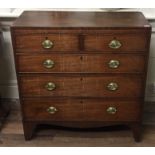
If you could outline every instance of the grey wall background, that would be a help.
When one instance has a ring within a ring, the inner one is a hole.
[[[0,51],[0,92],[2,97],[5,98],[18,98],[18,94],[17,83],[15,70],[14,63],[13,52],[11,39],[10,30],[10,25],[13,23],[9,21],[10,22],[2,22],[1,24],[1,28],[2,32],[1,35],[2,45]]]

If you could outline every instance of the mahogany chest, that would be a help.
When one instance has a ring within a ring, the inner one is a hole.
[[[141,12],[49,12],[27,11],[22,14],[15,22],[11,28],[12,37],[17,76],[18,80],[20,98],[25,138],[27,140],[31,139],[35,128],[39,124],[50,124],[71,127],[85,128],[90,127],[100,127],[109,125],[124,124],[129,126],[133,132],[134,137],[136,141],[140,141],[140,134],[145,87],[149,49],[151,31],[151,27]]]

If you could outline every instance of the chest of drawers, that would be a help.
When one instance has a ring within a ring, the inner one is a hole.
[[[34,130],[38,124],[52,124],[56,125],[82,128],[91,127],[101,127],[107,125],[123,124],[128,125],[132,129],[134,137],[136,141],[140,141],[140,133],[142,117],[142,108],[144,100],[145,83],[146,79],[148,57],[149,53],[149,45],[151,32],[151,28],[143,15],[138,12],[124,12],[118,13],[84,12],[28,12],[23,13],[12,26],[11,29],[15,60],[19,89],[25,138],[26,140],[31,139]]]

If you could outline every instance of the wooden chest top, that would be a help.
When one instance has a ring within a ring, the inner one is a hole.
[[[42,27],[57,28],[74,28],[78,29],[93,28],[103,28],[107,29],[116,28],[139,28],[150,27],[149,23],[148,22],[145,18],[142,13],[138,12],[87,12],[63,12],[65,11],[60,12],[54,11],[55,12],[43,11],[25,11],[16,21],[13,25],[13,27],[22,27],[20,28],[29,27],[33,27],[38,28]]]

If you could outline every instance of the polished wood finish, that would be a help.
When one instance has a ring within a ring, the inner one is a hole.
[[[72,128],[67,128],[50,125],[46,125],[38,126],[35,131],[35,134],[33,134],[33,140],[28,142],[24,140],[23,134],[24,134],[23,130],[21,114],[19,100],[13,101],[8,101],[11,106],[11,112],[7,119],[6,118],[5,124],[1,130],[0,146],[3,147],[45,147],[55,147],[79,147],[110,147],[144,147],[142,146],[155,147],[155,125],[149,125],[143,124],[142,128],[143,134],[143,140],[139,143],[134,142],[130,129],[125,126],[116,125],[99,128],[98,129],[96,124],[100,127],[102,122],[89,122],[91,128],[88,128],[88,124],[86,129],[82,129],[84,128],[78,129],[73,128],[73,123],[70,127]],[[86,122],[76,121],[74,124],[79,124],[79,127],[86,126]],[[149,119],[151,114],[153,123],[155,118],[153,118],[154,114],[148,113]],[[60,122],[55,122],[55,124],[60,125]],[[147,118],[145,114],[145,122]],[[66,124],[70,122],[65,122]],[[105,125],[105,122],[102,123]],[[146,105],[150,105],[150,103]],[[35,124],[33,121],[33,125]],[[92,126],[94,127],[92,130]],[[38,129],[39,126],[39,131]]]
[[[139,55],[137,54],[133,55],[127,54],[129,55],[123,54],[95,54],[97,55],[91,54],[73,54],[75,55],[65,54],[58,55],[56,54],[50,54],[34,55],[30,55],[25,54],[21,55],[17,55],[17,61],[19,72],[23,73],[26,72],[32,73],[36,72],[53,73],[82,73],[80,72],[87,73],[143,73],[145,69],[145,55]],[[48,59],[54,61],[54,67],[48,69],[42,64]],[[110,60],[118,60],[120,64],[118,67],[114,69],[109,67],[109,64]],[[25,65],[25,64],[29,64],[30,65]]]
[[[123,34],[119,34],[116,30],[115,34],[111,34],[104,35],[100,34],[86,35],[82,35],[83,37],[83,48],[85,51],[89,51],[94,52],[98,51],[102,52],[113,51],[120,53],[129,52],[135,52],[140,51],[138,52],[145,51],[147,48],[147,39],[144,34],[134,35],[136,34],[129,34],[127,35]],[[78,39],[82,37],[77,34],[72,35],[70,34],[63,34],[62,32],[58,34],[49,34],[51,33],[43,34],[33,34],[30,36],[28,35],[16,36],[16,48],[21,51],[21,50],[29,52],[49,51],[50,52],[54,51],[61,52],[69,52],[67,51],[75,52],[80,49],[80,43]],[[114,39],[116,39],[120,41],[123,46],[122,46],[118,49],[113,49],[109,48],[109,43]],[[42,42],[47,39],[48,39],[53,42],[54,46],[52,48],[48,49],[44,49],[42,45]]]
[[[132,12],[85,12],[68,12],[60,11],[62,12],[56,11],[52,11],[54,12],[48,11],[44,12],[34,11],[25,11],[16,21],[13,25],[15,27],[20,28],[25,27],[25,28],[29,27],[34,28],[54,28],[58,29],[71,27],[69,28],[75,28],[79,29],[84,28],[86,29],[91,28],[95,29],[97,28],[101,28],[101,29],[105,28],[110,29],[108,28],[120,29],[125,28],[129,29],[138,28],[142,28],[146,25],[148,25],[148,23],[141,12],[136,12],[135,11],[134,16]]]
[[[117,75],[109,76],[64,76],[42,75],[38,76],[21,76],[19,77],[20,85],[22,93],[22,97],[38,97],[42,96],[43,97],[50,97],[57,96],[62,97],[60,96],[77,97],[111,97],[109,98],[116,97],[143,97],[142,94],[142,86],[141,84],[143,80],[138,76],[115,76]],[[112,82],[116,82],[118,84],[118,88],[116,91],[112,91],[108,90],[107,85]],[[48,82],[53,82],[56,86],[55,90],[50,91],[45,88],[45,87]]]
[[[23,128],[24,132],[25,140],[30,140],[33,135],[33,133],[36,127],[36,124],[33,122],[31,122],[23,121]]]
[[[117,34],[117,30],[115,33],[116,34],[100,35],[102,34],[95,35],[97,34],[91,35],[86,35],[84,38],[85,42],[84,43],[84,48],[86,51],[90,51],[94,52],[95,51],[99,51],[103,52],[104,51],[112,51],[118,53],[131,52],[135,52],[140,51],[138,52],[145,51],[147,48],[147,37],[146,39],[145,34],[138,34],[140,35],[131,34],[125,35],[127,34]],[[122,45],[121,47],[117,49],[113,49],[109,48],[109,43],[114,39],[119,40]],[[136,43],[135,41],[136,39]]]
[[[127,124],[133,132],[134,137],[136,141],[140,141],[141,135],[140,129],[141,129],[142,110],[144,97],[146,76],[149,51],[149,46],[151,31],[151,27],[142,14],[138,12],[103,12],[105,13],[97,12],[24,12],[13,25],[11,29],[14,52],[19,88],[22,109],[25,140],[31,139],[35,127],[39,124],[52,124],[64,126],[84,128],[89,127],[100,127],[108,125]],[[109,47],[109,43],[113,40],[118,40],[121,44],[120,48],[114,49]],[[47,39],[53,42],[54,46],[48,49],[43,48],[42,42]],[[109,68],[109,60],[115,60],[119,61],[119,66],[115,68]],[[54,63],[53,67],[47,68],[43,64],[46,59],[51,59]],[[112,82],[117,84],[118,88],[114,91],[108,90],[107,85]],[[56,89],[51,90],[47,90],[47,83],[53,82]],[[114,110],[115,115],[107,112],[109,107]],[[50,111],[49,107],[54,108],[54,112]]]
[[[138,133],[141,133],[142,127],[142,125],[138,122],[139,123],[134,123],[130,124],[130,127],[133,131],[133,135],[136,142],[140,142],[142,138],[140,134]]]
[[[71,121],[83,121],[83,104],[82,104],[80,99],[75,100],[73,99],[60,99],[44,100],[40,100],[36,99],[38,100],[25,100],[23,101],[24,109],[24,118],[28,121],[32,121],[30,120],[34,119],[34,121]],[[46,110],[51,106],[52,106],[56,108],[57,110],[58,111],[53,114],[51,114]],[[31,104],[31,107],[28,105]],[[36,107],[37,105],[37,109]],[[35,120],[34,118],[35,116]]]
[[[37,52],[42,50],[47,51],[51,51],[49,52],[56,51],[60,51],[58,52],[65,51],[77,51],[78,49],[78,36],[74,35],[67,34],[69,35],[63,34],[42,34],[40,35],[34,35],[28,36],[30,35],[17,36],[16,39],[16,48],[22,50],[26,50],[28,52]],[[42,45],[42,42],[47,39],[53,42],[54,46],[50,49],[44,49]]]
[[[140,118],[140,107],[141,103],[136,101],[128,101],[124,100],[120,101],[113,101],[109,100],[105,101],[104,99],[66,99],[68,98],[62,99],[55,99],[55,98],[51,100],[49,99],[41,99],[43,100],[37,99],[31,99],[23,100],[24,110],[24,118],[29,121],[33,120],[36,121],[89,121],[95,121],[93,122],[102,121],[116,122],[119,121],[138,121]],[[108,107],[114,107],[118,108],[116,114],[110,114],[106,111]],[[50,114],[47,110],[50,106],[54,106],[57,110],[54,114]]]

